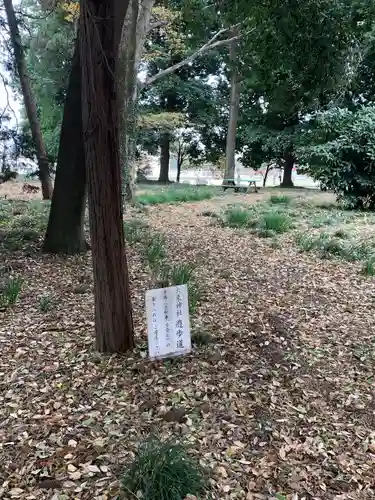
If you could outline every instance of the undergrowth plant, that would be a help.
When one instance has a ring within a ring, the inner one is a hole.
[[[189,307],[189,312],[194,315],[201,300],[201,292],[196,282],[195,273],[196,266],[189,262],[187,263],[181,263],[174,265],[166,265],[160,269],[158,277],[158,285],[161,287],[173,286],[186,284],[188,289]]]
[[[141,444],[138,449],[133,462],[122,478],[123,489],[138,499],[140,494],[143,500],[184,500],[187,495],[201,495],[206,488],[207,482],[204,472],[198,461],[191,456],[183,445],[170,441],[162,441],[156,437],[152,438]]]
[[[3,308],[10,307],[15,304],[18,298],[22,288],[23,280],[21,277],[11,277],[4,280],[0,285],[0,307]]]
[[[277,204],[289,205],[292,201],[292,198],[289,196],[281,194],[277,195],[271,195],[269,202],[274,205]]]
[[[334,234],[323,232],[318,235],[300,234],[296,235],[296,242],[300,250],[308,252],[308,251],[317,250],[322,258],[328,258],[334,256],[351,262],[364,260],[373,254],[374,250],[372,243],[364,241],[357,242],[349,239],[344,239],[341,233],[338,235],[336,231]]]
[[[205,187],[195,187],[187,186],[183,188],[177,188],[171,187],[163,191],[146,193],[138,196],[137,199],[138,203],[145,205],[170,204],[193,201],[199,201],[212,198],[217,191],[215,188]]]
[[[156,269],[161,266],[162,261],[164,260],[167,254],[166,250],[164,237],[161,235],[156,233],[154,234],[149,233],[146,237],[144,244],[144,255],[151,269]]]

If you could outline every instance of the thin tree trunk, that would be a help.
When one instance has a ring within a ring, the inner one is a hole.
[[[86,162],[88,178],[90,223],[95,293],[96,346],[100,352],[123,352],[134,347],[133,323],[127,265],[124,242],[121,185],[121,171],[119,145],[119,106],[116,65],[121,34],[117,37],[116,28],[122,27],[129,1],[123,0],[81,0],[80,39],[80,46],[82,74],[82,107]]]
[[[136,61],[137,27],[139,11],[139,0],[130,0],[126,17],[123,28],[120,51],[118,70],[119,92],[119,98],[122,105],[120,112],[120,157],[123,173],[123,196],[125,201],[132,202],[135,195],[135,179],[136,135],[137,121],[136,117],[137,95],[137,74],[136,69],[137,65]]]
[[[181,163],[178,159],[177,164],[177,175],[176,180],[178,184],[180,181],[181,170],[182,166],[182,161]]]
[[[282,187],[287,188],[294,187],[294,185],[292,179],[292,174],[295,161],[294,155],[288,152],[284,154],[284,160],[283,179],[280,185]]]
[[[136,167],[137,112],[138,90],[138,80],[137,76],[144,45],[145,39],[150,27],[151,17],[151,13],[155,0],[131,0],[125,21],[122,36],[120,54],[119,80],[122,87],[120,96],[124,95],[124,103],[122,116],[122,122],[120,126],[121,134],[121,162],[124,172],[124,197],[126,202],[133,202],[135,197]]]
[[[160,145],[161,149],[160,160],[160,172],[158,182],[163,183],[169,183],[169,174],[170,152],[170,144],[171,140],[169,131],[161,134],[161,138]]]
[[[12,45],[14,51],[14,55],[20,81],[24,103],[31,131],[32,137],[36,150],[38,165],[38,173],[42,188],[42,193],[43,199],[51,199],[53,189],[48,159],[43,139],[35,101],[31,86],[29,75],[27,69],[24,53],[17,21],[13,7],[12,0],[4,0],[4,5],[7,17]]]
[[[266,186],[268,176],[270,169],[270,164],[267,164],[266,170],[263,178],[263,188],[267,187]]]
[[[62,254],[74,254],[85,252],[88,248],[85,238],[84,225],[86,198],[86,173],[82,126],[81,103],[81,74],[79,50],[79,45],[77,40],[74,53],[64,109],[60,138],[54,189],[46,234],[43,248],[44,252]]]
[[[236,70],[234,67],[236,60],[236,51],[237,41],[233,41],[229,47],[229,59],[232,66],[231,75],[231,93],[230,98],[229,119],[226,143],[226,163],[223,184],[226,184],[228,180],[234,179],[235,169],[236,136],[238,119],[240,98],[240,85],[238,75]],[[234,36],[238,35],[238,31],[234,30],[233,35]]]

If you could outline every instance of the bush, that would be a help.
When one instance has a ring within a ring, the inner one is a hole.
[[[260,220],[258,225],[260,229],[268,231],[272,231],[276,233],[283,233],[291,229],[292,225],[290,218],[285,214],[280,213],[276,212],[269,212],[264,214]]]
[[[133,462],[122,480],[122,485],[125,491],[132,494],[137,499],[141,493],[143,500],[183,500],[188,494],[197,495],[203,493],[206,487],[206,479],[202,468],[197,461],[190,456],[182,445],[169,441],[163,442],[154,437],[140,445]]]
[[[287,205],[291,203],[292,199],[292,198],[286,195],[271,195],[270,199],[269,200],[271,204],[280,204]]]
[[[243,209],[234,207],[235,208],[228,209],[225,214],[225,224],[231,227],[247,227],[249,223],[251,214],[248,210]]]
[[[347,109],[334,108],[324,112],[317,113],[311,123],[313,127],[305,138],[307,143],[300,151],[300,161],[309,165],[306,170],[314,179],[335,192],[339,201],[343,202],[344,206],[349,209],[375,209],[375,138],[374,134],[375,122],[375,106],[365,106],[353,112]]]
[[[21,291],[23,282],[22,278],[18,277],[12,277],[5,280],[0,286],[0,307],[4,308],[5,307],[9,307],[15,304],[18,298]]]

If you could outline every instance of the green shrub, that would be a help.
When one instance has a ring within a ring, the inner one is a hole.
[[[21,291],[23,282],[22,278],[18,277],[12,277],[5,280],[0,286],[0,307],[4,308],[5,307],[9,307],[15,304],[18,298]]]
[[[291,221],[288,215],[276,212],[270,212],[263,214],[259,222],[259,228],[268,231],[272,231],[276,233],[282,233],[286,232],[291,229],[292,225]]]
[[[149,265],[151,269],[158,267],[160,263],[164,260],[167,255],[165,245],[165,241],[163,236],[159,234],[150,234],[146,236],[144,248],[144,254]]]
[[[346,108],[332,107],[324,111],[315,113],[310,119],[310,133],[305,136],[306,146],[299,149],[299,158],[302,164],[309,165],[305,169],[310,176],[327,188],[334,191],[338,199],[349,209],[375,209],[375,155],[374,140],[375,106],[362,106],[352,110]]]
[[[225,225],[232,227],[248,227],[250,221],[251,213],[247,210],[240,208],[234,207],[229,209],[225,213],[225,217],[224,221]]]
[[[204,492],[207,482],[202,468],[197,460],[190,456],[182,445],[168,441],[164,442],[154,437],[140,445],[133,462],[122,480],[122,485],[125,491],[136,498],[141,494],[143,500],[184,500],[188,494],[198,495]]]
[[[279,204],[288,205],[291,203],[292,199],[290,196],[284,195],[271,195],[270,199],[269,200],[270,203],[276,205],[274,204]]]

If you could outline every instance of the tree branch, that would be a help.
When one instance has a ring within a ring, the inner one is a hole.
[[[149,32],[160,27],[161,27],[165,26],[169,24],[169,21],[164,20],[160,20],[150,23],[150,24],[148,28],[147,32]]]
[[[174,72],[178,69],[192,62],[205,53],[216,48],[230,44],[235,41],[239,40],[240,36],[235,36],[228,39],[222,40],[218,40],[218,38],[228,31],[233,29],[233,27],[225,29],[219,30],[210,40],[199,49],[195,52],[181,61],[171,66],[148,78],[143,82],[140,83],[141,88],[144,88],[154,83],[158,80]]]

